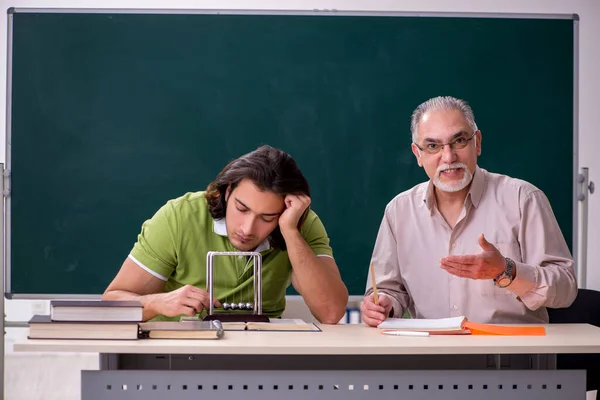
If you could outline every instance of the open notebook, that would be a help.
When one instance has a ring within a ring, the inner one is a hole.
[[[378,326],[378,329],[385,330],[408,331],[428,332],[431,334],[468,334],[471,332],[465,327],[466,317],[452,317],[454,318],[430,319],[418,319],[396,318],[388,318]]]
[[[417,319],[395,318],[388,318],[378,326],[378,329],[385,331],[404,331],[427,332],[431,335],[458,335],[463,334],[486,335],[527,336],[545,336],[545,328],[540,326],[524,326],[504,325],[484,324],[468,321],[465,316],[436,319]]]
[[[222,322],[223,329],[227,331],[232,330],[237,330],[241,331],[245,330],[252,331],[305,331],[320,332],[321,330],[318,326],[313,323],[308,323],[301,319],[280,319],[274,318],[267,322]]]

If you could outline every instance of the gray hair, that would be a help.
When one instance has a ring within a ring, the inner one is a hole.
[[[437,110],[459,110],[464,116],[473,132],[473,133],[478,130],[472,109],[466,101],[450,96],[440,96],[438,97],[432,98],[419,105],[414,111],[411,117],[411,130],[413,143],[416,143],[418,138],[417,132],[419,123],[426,112]]]

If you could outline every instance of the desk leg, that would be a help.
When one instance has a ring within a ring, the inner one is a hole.
[[[487,369],[504,369],[547,370],[552,370],[556,369],[556,354],[531,354],[527,355],[521,354],[496,354],[487,356]],[[458,360],[462,360],[462,358],[456,358]],[[461,357],[465,356],[457,356]]]
[[[102,370],[116,370],[120,369],[119,366],[119,356],[118,354],[106,353],[100,353],[99,358],[99,369]]]
[[[535,355],[532,355],[532,364],[530,368],[539,370],[540,369],[550,369],[554,370],[558,367],[556,361],[557,357],[556,354],[539,354]]]

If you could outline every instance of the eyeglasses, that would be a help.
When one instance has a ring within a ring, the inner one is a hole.
[[[419,150],[431,155],[439,153],[443,148],[444,146],[448,145],[453,150],[458,150],[466,148],[469,143],[474,137],[477,132],[476,130],[470,137],[466,137],[466,135],[458,137],[451,141],[447,143],[427,143],[424,148],[421,147],[415,143],[415,144]]]

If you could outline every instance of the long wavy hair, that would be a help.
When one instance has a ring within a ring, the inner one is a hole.
[[[205,196],[207,200],[209,211],[215,220],[225,218],[227,205],[226,192],[229,187],[232,192],[242,180],[249,179],[261,190],[275,193],[284,197],[289,194],[311,196],[308,182],[303,175],[294,159],[284,151],[267,145],[263,145],[257,149],[238,158],[229,163],[207,187]],[[286,250],[285,242],[278,225],[269,236],[271,247]],[[308,212],[308,208],[299,221],[298,229],[300,229]]]

